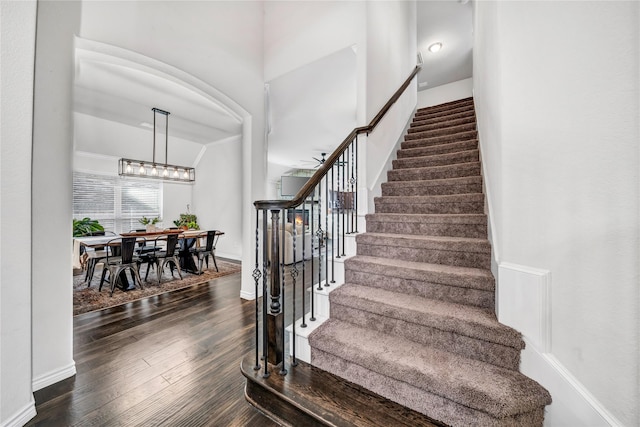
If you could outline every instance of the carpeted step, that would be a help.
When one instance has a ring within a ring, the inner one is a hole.
[[[518,370],[520,361],[520,352],[524,347],[524,342],[517,331],[499,323],[494,313],[490,310],[405,294],[383,289],[355,284],[347,283],[330,293],[331,318],[340,320],[380,332],[400,336],[422,344],[508,369]]]
[[[397,196],[384,196],[374,198],[375,208],[376,213],[422,214],[469,214],[467,213],[482,214],[484,211],[484,196],[481,192],[480,193],[464,194],[433,196],[415,196],[411,197]]]
[[[425,132],[444,128],[448,128],[463,125],[471,124],[475,124],[475,116],[470,116],[466,117],[440,121],[436,123],[431,123],[413,122],[408,130],[409,133]]]
[[[388,171],[387,174],[388,181],[416,181],[451,178],[456,178],[480,175],[481,168],[479,162],[468,162],[459,164],[418,168],[408,168]]]
[[[514,370],[506,369],[420,344],[405,338],[363,328],[331,318],[309,336],[312,364],[406,406],[452,426],[480,425],[485,426],[541,426],[544,415],[544,406],[551,402],[551,397],[539,384]]]
[[[421,108],[416,111],[416,115],[420,115],[431,114],[435,112],[446,111],[450,110],[464,106],[473,106],[473,98],[469,97],[437,105],[426,107]]]
[[[437,115],[433,117],[425,115],[419,116],[415,115],[412,121],[412,125],[425,124],[435,124],[440,122],[462,118],[471,117],[475,117],[475,112],[473,108],[464,107],[465,108],[453,110],[453,112],[447,111],[445,115],[444,112],[438,113],[444,115]]]
[[[377,257],[385,257],[400,260],[457,266],[489,269],[491,264],[491,247],[487,239],[452,237],[408,235],[377,233],[371,233],[367,232],[356,236],[357,248],[357,255],[363,255]]]
[[[479,162],[479,149],[472,149],[474,150],[460,151],[451,153],[427,155],[427,156],[405,158],[394,160],[392,162],[393,169],[414,168],[434,166],[439,166],[452,164],[472,162]]]
[[[404,181],[393,181],[382,183],[382,196],[411,196],[436,195],[478,193],[482,192],[482,179],[480,175],[457,178]]]
[[[478,141],[474,139],[457,142],[452,142],[424,147],[417,148],[401,149],[397,150],[397,156],[398,160],[409,158],[451,153],[455,153],[457,152],[478,149]]]
[[[417,138],[409,138],[409,135],[405,135],[405,141],[401,143],[401,149],[419,148],[453,142],[457,142],[472,139],[477,139],[477,130],[470,130],[457,133],[427,138],[420,137],[419,134],[413,134],[413,136],[419,135]]]
[[[461,237],[486,238],[487,234],[487,217],[483,214],[416,214],[408,215],[404,213],[377,213],[366,215],[366,232],[393,234],[408,234]]]
[[[424,113],[420,114],[418,111],[414,117],[413,121],[433,120],[442,119],[456,114],[465,113],[471,113],[475,114],[474,104],[470,103],[471,104],[462,104],[454,108],[428,113]]]
[[[345,261],[345,282],[370,286],[422,297],[492,309],[494,309],[495,281],[493,276],[489,270],[436,264],[418,263],[408,261],[357,255]]]
[[[408,133],[405,136],[405,141],[417,139],[426,139],[441,136],[455,134],[463,132],[474,131],[476,130],[476,126],[475,121],[474,123],[470,123],[453,126],[443,127],[435,129],[424,131],[419,131],[412,133],[410,128]]]

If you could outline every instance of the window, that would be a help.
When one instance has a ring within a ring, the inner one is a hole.
[[[100,175],[81,172],[73,172],[73,218],[78,219],[86,217],[98,220],[105,229],[118,233],[125,232],[142,227],[138,220],[144,216],[153,218],[162,216],[162,183],[155,181],[124,179],[117,176]]]

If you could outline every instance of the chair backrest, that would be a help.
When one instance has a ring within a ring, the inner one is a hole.
[[[137,239],[136,237],[123,237],[121,243],[121,257],[123,265],[124,264],[133,262],[133,256]]]
[[[214,245],[216,236],[216,230],[209,230],[211,231],[207,231],[206,250],[207,251],[211,251],[214,249]]]
[[[175,234],[171,234],[167,235],[167,239],[166,256],[170,257],[174,256],[178,238],[178,234],[173,233]]]

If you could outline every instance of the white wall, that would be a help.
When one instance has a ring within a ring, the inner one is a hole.
[[[639,118],[639,3],[629,2],[477,2],[476,7],[474,78],[483,159],[490,195],[491,214],[501,262],[551,271],[550,300],[551,343],[549,352],[567,374],[576,379],[576,387],[609,424],[639,425],[639,326],[638,269],[639,243],[638,220]],[[551,412],[568,405],[567,396],[555,395]],[[499,278],[498,287],[513,286]]]
[[[236,195],[242,192],[242,185],[243,173],[241,161],[241,145],[239,140],[233,140],[228,142],[209,144],[196,169],[197,180],[193,188],[194,202],[190,210],[198,216],[198,222],[202,230],[210,230],[214,229],[224,231],[225,235],[220,237],[217,247],[216,255],[234,259],[242,259],[242,237],[243,227],[240,213],[242,209],[241,201]],[[248,228],[253,231],[255,226]],[[224,186],[224,191],[219,190]]]
[[[418,91],[417,100],[417,108],[423,108],[470,97],[473,95],[473,77],[465,79],[439,86],[423,90]]]
[[[72,251],[72,158],[73,133],[72,96],[74,69],[73,37],[80,27],[80,2],[39,2],[38,9],[34,109],[33,159],[32,188],[32,292],[32,305],[33,379],[34,389],[40,389],[75,374],[75,365],[73,358],[72,287],[71,255]]]
[[[34,60],[36,17],[36,1],[15,2],[3,0],[0,4],[0,61],[3,65],[0,83],[0,308],[0,426],[22,425],[35,415],[35,405],[32,393],[31,368],[31,258],[31,160]]]
[[[223,103],[243,118],[243,137],[241,157],[242,177],[242,191],[238,193],[227,193],[228,189],[222,185],[216,188],[217,196],[237,197],[242,208],[242,224],[252,224],[254,216],[253,201],[262,198],[265,191],[265,181],[266,159],[264,145],[263,60],[263,3],[258,1],[236,2],[227,1],[219,2],[126,2],[92,1],[83,3],[81,37],[102,42],[134,51],[163,62],[179,69],[209,85],[229,98]],[[243,253],[244,265],[242,279],[242,295],[249,297],[253,288],[253,280],[251,276],[252,253]],[[254,237],[252,232],[243,233],[243,247],[251,247]],[[203,201],[194,199],[195,206]],[[252,230],[252,226],[242,230]]]
[[[330,1],[302,2],[270,1],[264,3],[264,81],[270,81],[289,72],[347,47],[364,43],[364,30],[365,2],[350,1],[340,2]]]
[[[416,66],[416,2],[367,2],[367,50],[366,113],[367,123],[375,116],[394,93],[404,82]],[[366,160],[366,175],[358,177],[358,184],[363,191],[360,195],[366,195],[368,203],[359,202],[358,210],[362,214],[373,208],[373,197],[380,194],[380,182],[384,181],[389,159],[394,156],[398,141],[404,133],[407,123],[415,109],[417,100],[417,88],[415,78],[411,84],[374,131],[367,137],[360,137],[360,158]]]

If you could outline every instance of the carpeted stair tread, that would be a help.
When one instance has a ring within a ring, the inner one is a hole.
[[[468,107],[465,109],[461,109],[458,111],[452,110],[452,112],[447,112],[447,114],[436,116],[418,115],[414,116],[412,121],[412,125],[431,124],[436,124],[445,121],[453,120],[461,118],[475,117],[475,113],[474,109]]]
[[[484,193],[471,193],[469,194],[440,195],[430,196],[415,196],[411,197],[397,196],[382,196],[373,198],[376,204],[435,204],[442,203],[465,202],[484,202]]]
[[[421,214],[391,213],[366,214],[366,231],[371,232],[397,234],[414,234],[479,238],[487,236],[487,226],[486,215],[479,213],[475,214],[471,213],[435,213]]]
[[[414,133],[425,132],[433,130],[450,128],[462,125],[466,125],[471,124],[475,125],[475,116],[469,116],[465,117],[457,118],[453,119],[443,120],[436,123],[429,123],[413,122],[408,129],[408,133]]]
[[[341,286],[330,294],[331,302],[352,307],[361,310],[392,318],[399,319],[465,336],[514,348],[520,350],[525,347],[520,333],[511,328],[499,323],[494,313],[486,309],[398,293],[393,291],[356,284],[347,283]]]
[[[399,380],[462,405],[491,415],[496,418],[503,418],[533,411],[551,402],[549,394],[536,382],[513,370],[502,368],[423,345],[404,338],[373,331],[334,319],[330,319],[308,337],[312,347],[385,376]],[[402,396],[396,396],[399,401],[403,401]]]
[[[466,194],[471,193],[482,192],[482,177],[479,175],[463,177],[443,179],[391,181],[382,183],[382,196],[403,196],[426,195]]]
[[[386,257],[411,261],[479,268],[491,268],[491,249],[490,244],[486,238],[476,238],[409,234],[396,234],[367,232],[356,236],[357,254],[378,257]]]
[[[470,105],[473,106],[473,97],[469,97],[444,103],[427,107],[420,108],[416,111],[416,115],[430,114],[434,112],[444,111],[448,111],[462,106],[466,106]]]
[[[452,153],[463,151],[473,150],[478,148],[478,141],[474,139],[464,141],[446,142],[447,143],[425,147],[417,148],[401,149],[397,151],[397,159],[400,160],[409,158]]]
[[[425,137],[420,134],[405,135],[405,140],[401,144],[401,149],[424,147],[441,144],[449,142],[454,142],[472,139],[477,139],[477,130],[469,130],[456,133],[454,133],[430,137]]]
[[[474,123],[469,123],[446,127],[423,131],[410,132],[411,128],[407,134],[406,133],[405,140],[426,139],[442,136],[462,133],[471,131],[475,131],[476,127],[475,121]]]
[[[479,161],[479,150],[477,149],[458,151],[450,153],[434,154],[416,157],[405,158],[394,160],[392,161],[393,169],[410,168],[435,166],[439,166],[460,163]]]
[[[473,104],[463,104],[449,110],[443,110],[429,113],[425,113],[421,114],[417,113],[414,117],[413,121],[436,120],[445,120],[454,115],[466,113],[471,113],[475,115],[475,110]]]
[[[480,307],[491,310],[495,309],[495,280],[489,270],[430,263],[418,263],[405,260],[357,255],[348,259],[345,263],[345,282],[359,284],[427,298]]]
[[[472,238],[454,237],[432,236],[400,235],[396,235],[379,233],[364,233],[356,236],[356,240],[358,244],[372,244],[394,246],[404,246],[420,248],[437,248],[443,250],[471,250],[484,253],[491,253],[490,244],[486,238]]]
[[[394,170],[388,170],[387,175],[388,181],[411,181],[437,179],[457,178],[478,175],[480,175],[481,171],[480,162],[466,162],[449,165],[409,168]]]
[[[345,264],[349,270],[375,273],[389,277],[396,277],[413,280],[423,280],[450,286],[492,291],[495,291],[495,280],[490,271],[485,269],[438,264],[424,263],[385,258],[356,255],[346,260]]]
[[[410,197],[398,196],[384,196],[374,198],[375,208],[376,213],[394,213],[417,214],[448,214],[483,213],[484,209],[484,195],[481,193],[473,193],[471,194],[437,195],[438,196],[414,196]]]
[[[464,214],[412,214],[410,215],[394,213],[375,213],[365,215],[366,221],[386,222],[431,223],[454,224],[476,224],[487,225],[487,218],[485,214],[466,213]],[[395,196],[386,196],[390,198]]]

